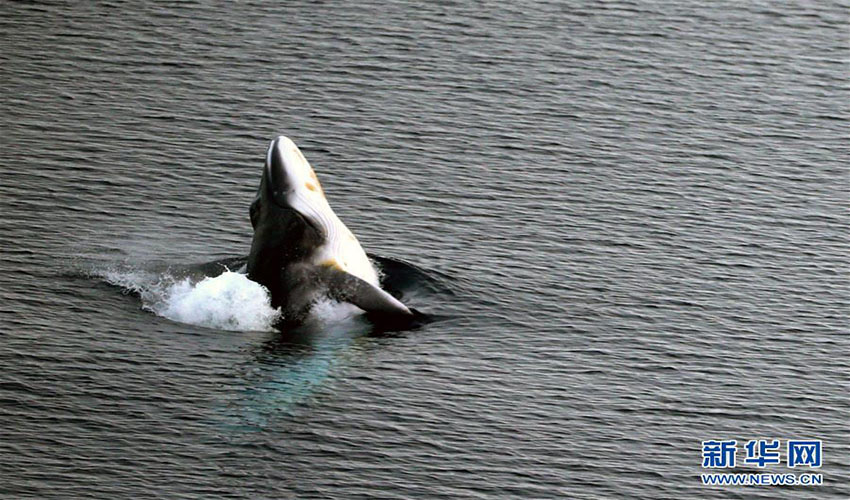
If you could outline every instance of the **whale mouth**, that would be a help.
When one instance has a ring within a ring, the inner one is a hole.
[[[266,196],[277,208],[296,215],[301,220],[320,234],[326,234],[328,221],[325,212],[330,211],[314,171],[293,141],[284,136],[279,136],[270,142],[266,158],[264,171]]]
[[[284,149],[281,144],[285,138],[281,136],[273,140],[269,147],[265,165],[267,181],[267,187],[274,203],[283,208],[292,208],[289,199],[289,195],[294,190],[287,167]]]

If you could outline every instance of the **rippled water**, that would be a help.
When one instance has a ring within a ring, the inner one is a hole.
[[[11,498],[319,498],[544,498],[825,498],[850,496],[850,340],[848,336],[848,125],[850,121],[848,10],[847,2],[580,2],[416,3],[388,2],[334,4],[249,2],[236,5],[201,2],[146,6],[117,2],[97,7],[5,3],[2,13],[0,219],[0,496]],[[282,133],[295,139],[315,167],[335,210],[371,253],[403,259],[441,278],[454,294],[431,294],[414,305],[442,317],[418,330],[377,338],[365,328],[335,327],[297,338],[270,332],[228,331],[176,322],[142,309],[142,299],[96,278],[109,270],[175,266],[246,254],[252,237],[247,214],[269,138]],[[701,439],[818,438],[824,441],[823,487],[702,487]]]

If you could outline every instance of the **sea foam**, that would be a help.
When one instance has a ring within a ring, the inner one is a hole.
[[[271,307],[269,292],[261,285],[248,279],[246,275],[229,271],[215,277],[206,277],[197,282],[185,277],[178,279],[168,275],[136,270],[110,270],[100,275],[108,282],[140,296],[143,308],[159,315],[175,321],[217,329],[247,331],[270,331],[280,318],[280,311]]]

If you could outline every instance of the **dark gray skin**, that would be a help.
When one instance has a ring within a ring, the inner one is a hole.
[[[413,320],[416,315],[386,292],[359,278],[343,271],[324,266],[313,265],[309,257],[326,242],[325,229],[290,206],[286,197],[289,187],[284,168],[275,154],[269,154],[257,195],[250,208],[250,215],[254,233],[247,265],[248,278],[266,287],[271,295],[271,306],[282,310],[285,325],[295,325],[304,321],[316,301],[327,296],[341,302],[349,302],[364,310],[373,321],[400,323]],[[276,148],[275,141],[270,148]]]

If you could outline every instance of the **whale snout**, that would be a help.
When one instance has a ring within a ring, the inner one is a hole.
[[[277,136],[270,144],[267,154],[265,169],[265,174],[267,181],[267,186],[274,201],[282,206],[288,206],[288,194],[293,189],[290,172],[287,169],[286,153],[294,148],[298,149],[291,140],[284,136]]]
[[[284,136],[279,136],[271,141],[267,153],[265,170],[266,184],[269,193],[277,204],[283,207],[293,207],[300,200],[304,203],[321,205],[326,203],[321,185],[314,171],[300,150],[291,139]]]

